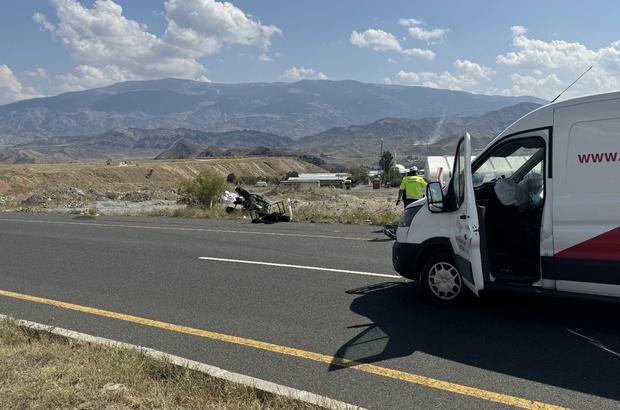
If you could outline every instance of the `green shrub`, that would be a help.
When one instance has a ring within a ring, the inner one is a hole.
[[[207,207],[211,207],[215,203],[219,201],[221,196],[227,188],[227,184],[226,179],[213,171],[207,170],[202,172],[193,180],[186,180],[181,183],[181,186],[183,193],[182,201],[190,205],[195,205]]]
[[[369,170],[367,167],[355,165],[350,167],[349,166],[348,172],[351,176],[350,180],[354,183],[360,183],[369,178]]]
[[[256,182],[260,181],[264,181],[266,180],[255,176],[244,176],[237,178],[236,184],[240,185],[250,185],[252,186],[256,184]]]
[[[286,180],[291,177],[297,177],[300,175],[296,172],[294,171],[290,171],[286,173],[284,177],[284,180]]]
[[[391,170],[390,173],[390,185],[393,187],[397,187],[401,184],[403,176],[396,170]]]

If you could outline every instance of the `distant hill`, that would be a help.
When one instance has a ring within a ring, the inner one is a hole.
[[[184,159],[196,157],[205,149],[205,147],[191,140],[185,138],[179,141],[178,141],[169,148],[153,159],[159,160],[166,159]]]
[[[224,151],[222,148],[215,145],[211,145],[204,150],[198,154],[198,157],[218,157],[223,155]]]
[[[294,139],[317,134],[333,128],[367,124],[383,118],[398,118],[413,119],[479,115],[523,102],[545,103],[535,97],[511,97],[480,95],[463,92],[411,86],[369,84],[352,81],[307,80],[291,83],[218,84],[176,79],[164,79],[151,81],[134,81],[119,83],[103,88],[67,93],[52,97],[31,99],[0,106],[0,144],[13,145],[47,137],[65,137],[88,138],[118,129],[173,130],[183,129],[198,132],[219,132],[252,130]],[[138,143],[132,135],[117,133],[97,142],[101,148],[124,141],[128,146]],[[180,138],[165,139],[160,133],[162,139],[160,148],[166,148]]]
[[[291,147],[300,148],[309,147],[324,144],[345,144],[352,141],[359,142],[366,140],[371,140],[403,138],[425,142],[434,142],[446,136],[461,132],[467,129],[471,131],[489,131],[498,133],[522,116],[539,107],[541,104],[529,103],[520,103],[516,105],[489,112],[481,116],[469,117],[453,116],[429,118],[414,120],[402,118],[384,118],[369,124],[335,128],[326,131],[315,135],[302,138]]]
[[[293,151],[286,149],[275,149],[263,146],[257,147],[253,149],[246,147],[238,147],[225,150],[216,146],[211,146],[203,150],[201,145],[186,139],[184,139],[177,142],[154,158],[156,160],[161,160],[182,159],[216,157],[220,158],[231,157],[285,157],[296,158],[300,160],[320,167],[326,164],[324,160],[314,156],[305,154],[297,150]]]
[[[303,138],[288,148],[305,152],[306,154],[322,158],[329,164],[345,166],[356,165],[364,165],[377,167],[381,150],[390,151],[398,163],[405,165],[413,165],[417,157],[424,157],[428,155],[453,155],[458,135],[467,129],[472,137],[472,149],[480,149],[486,146],[494,137],[519,118],[540,106],[534,103],[521,103],[514,106],[492,111],[480,116],[464,117],[454,116],[413,120],[399,118],[385,118],[366,125],[332,129],[316,135]]]
[[[181,139],[191,140],[205,146],[214,145],[225,148],[234,148],[242,146],[255,146],[264,145],[275,148],[287,146],[293,143],[292,139],[273,134],[250,130],[239,130],[224,132],[207,132],[180,128],[172,130],[159,128],[153,130],[132,128],[133,129],[114,129],[93,137],[83,137],[84,144],[97,149],[114,148],[143,149],[160,149],[167,148]]]
[[[375,164],[380,150],[380,141],[384,140],[384,150],[392,151],[397,157],[407,157],[423,155],[451,155],[456,141],[455,136],[467,128],[472,136],[474,149],[482,148],[497,134],[519,118],[540,105],[533,103],[521,103],[489,112],[479,116],[453,116],[426,118],[415,120],[403,118],[384,118],[369,124],[335,128],[295,141],[289,138],[258,131],[242,130],[219,133],[184,129],[113,129],[96,136],[42,138],[0,150],[0,163],[44,163],[103,160],[110,158],[121,160],[125,158],[155,158],[160,159],[235,156],[287,156],[299,158],[306,156],[305,160],[322,167],[325,163],[334,165]]]

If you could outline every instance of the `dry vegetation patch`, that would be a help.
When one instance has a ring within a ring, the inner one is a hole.
[[[37,330],[19,326],[15,320],[7,318],[0,321],[0,409],[135,409],[220,409],[224,410],[261,409],[286,410],[318,409],[322,407],[260,391],[246,386],[216,379],[198,371],[192,370],[150,357],[141,352],[82,342]]]

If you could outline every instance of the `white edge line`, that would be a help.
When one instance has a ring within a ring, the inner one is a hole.
[[[293,388],[225,370],[220,368],[148,348],[104,338],[94,336],[61,328],[41,324],[24,320],[18,320],[18,325],[82,341],[118,348],[134,350],[154,358],[168,361],[173,364],[193,370],[199,371],[212,377],[229,381],[270,393],[295,399],[301,401],[335,410],[367,410],[363,408],[306,391]],[[0,319],[6,319],[6,315],[0,314]]]
[[[230,259],[210,257],[199,257],[199,259],[205,260],[209,260],[227,262],[239,263],[252,264],[291,268],[334,272],[355,274],[360,275],[374,276],[392,278],[401,278],[401,276],[367,272],[346,270],[327,268],[315,267],[299,265],[295,265],[274,263],[254,261],[250,261]]]

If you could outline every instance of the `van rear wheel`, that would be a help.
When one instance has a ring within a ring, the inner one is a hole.
[[[465,286],[462,276],[456,267],[452,257],[446,253],[441,253],[430,256],[423,266],[421,281],[424,293],[431,303],[437,306],[447,308],[454,308],[462,306],[471,296],[471,291]]]

